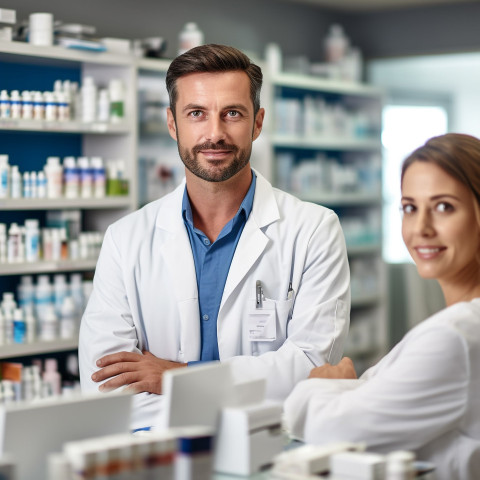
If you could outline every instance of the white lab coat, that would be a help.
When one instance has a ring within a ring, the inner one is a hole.
[[[478,480],[480,476],[480,298],[469,302],[459,303],[441,311],[423,322],[409,332],[396,347],[375,366],[365,372],[359,380],[343,380],[311,379],[300,382],[285,403],[285,418],[287,426],[294,436],[319,444],[337,441],[365,442],[372,451],[385,453],[398,449],[413,450],[420,460],[433,462],[437,466],[436,480]]]
[[[336,214],[323,207],[301,201],[290,195],[275,189],[258,173],[253,207],[237,246],[227,278],[218,315],[217,330],[220,361],[230,361],[235,381],[242,381],[263,377],[267,378],[267,397],[283,401],[298,381],[307,377],[311,368],[326,361],[336,363],[341,358],[349,324],[350,301],[349,272],[344,238]],[[184,183],[170,194],[123,218],[109,227],[106,232],[94,279],[94,287],[81,323],[79,352],[82,389],[86,391],[99,389],[89,376],[97,369],[95,362],[100,356],[121,351],[139,352],[146,349],[158,357],[178,362],[200,360],[200,318],[194,260],[181,212]],[[276,312],[276,341],[250,342],[247,317],[255,304],[256,280],[262,281],[265,297],[274,301]],[[151,426],[159,412],[161,397],[153,394],[138,394],[134,401],[133,428]],[[286,300],[290,280],[294,290],[293,299]]]

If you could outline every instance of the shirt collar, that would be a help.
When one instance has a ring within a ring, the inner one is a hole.
[[[247,219],[252,211],[255,192],[256,182],[256,174],[252,169],[252,180],[249,188],[235,216],[233,220],[236,220],[242,211],[244,212],[244,218]],[[193,215],[192,211],[191,206],[187,192],[187,187],[185,186],[182,203],[182,215],[184,219],[189,225],[193,227]]]

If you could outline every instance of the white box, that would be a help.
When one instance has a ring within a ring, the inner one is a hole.
[[[12,27],[0,27],[0,41],[12,41]]]
[[[100,40],[107,50],[112,53],[124,54],[128,54],[132,53],[130,40],[126,39],[116,38],[111,38],[107,37]]]
[[[335,478],[343,478],[351,480],[384,480],[386,471],[386,460],[384,456],[378,454],[361,452],[344,452],[333,455],[330,459],[330,475]]]
[[[16,11],[12,9],[10,9],[0,8],[0,23],[15,24],[16,22]]]
[[[234,408],[224,408],[221,413],[219,426],[215,448],[214,470],[221,473],[247,476],[259,471],[273,463],[273,458],[283,450],[286,440],[281,429],[281,421],[282,409],[281,405],[267,402],[261,404],[257,404]]]

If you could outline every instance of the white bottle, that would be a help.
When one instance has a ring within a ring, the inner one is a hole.
[[[75,273],[76,274],[71,274],[70,279],[70,291],[76,307],[76,312],[79,319],[83,313],[84,303],[83,287],[82,284],[83,279],[81,274]]]
[[[187,22],[184,26],[179,35],[179,43],[178,56],[195,47],[204,44],[204,36],[202,31],[198,27],[196,23],[192,22]]]
[[[26,329],[26,343],[31,343],[35,342],[37,335],[37,324],[36,319],[33,312],[33,307],[28,307],[24,309]]]
[[[106,171],[101,157],[92,157],[91,162],[93,181],[93,192],[95,198],[104,198],[106,194]]]
[[[124,118],[124,104],[125,100],[124,87],[123,82],[119,79],[112,79],[109,83],[110,113],[110,121],[114,123],[121,122]]]
[[[11,101],[7,90],[2,90],[0,93],[0,118],[4,119],[11,118]]]
[[[31,194],[31,198],[36,198],[38,197],[37,180],[37,173],[36,171],[32,171],[30,174],[30,182]]]
[[[13,165],[11,168],[11,198],[21,198],[22,196],[23,184],[22,180],[22,176],[20,173],[17,165]]]
[[[10,95],[11,113],[11,118],[14,119],[20,119],[22,116],[22,104],[20,95],[18,90],[13,90]]]
[[[33,118],[36,120],[41,120],[45,119],[45,103],[44,96],[41,91],[37,91],[34,93],[33,102]]]
[[[324,41],[325,55],[326,61],[330,63],[337,63],[341,62],[344,58],[348,49],[349,41],[345,34],[343,29],[341,25],[337,24],[334,24],[330,26],[327,36]]]
[[[25,311],[28,309],[33,309],[35,304],[35,289],[33,283],[33,277],[30,275],[25,275],[21,277],[21,278],[17,288],[18,303],[21,308]]]
[[[8,249],[7,248],[7,235],[6,224],[2,223],[0,223],[0,264],[2,264],[6,263],[8,258],[7,253]]]
[[[6,343],[6,327],[4,315],[2,311],[0,309],[0,346],[5,345]]]
[[[36,219],[29,219],[25,221],[25,256],[27,262],[37,262],[40,258],[40,240],[39,221]]]
[[[31,184],[30,173],[28,172],[24,172],[23,177],[23,197],[26,198],[31,198]]]
[[[44,92],[45,104],[45,120],[48,121],[56,121],[57,119],[57,105],[54,98],[54,93],[49,91],[45,91],[47,92]]]
[[[21,261],[21,246],[22,240],[21,235],[21,231],[17,223],[11,223],[8,233],[7,249],[7,253],[8,263],[16,263]]]
[[[61,376],[58,371],[58,367],[57,360],[53,358],[49,358],[45,360],[45,370],[42,377],[44,381],[50,385],[54,395],[60,395],[61,391]]]
[[[98,99],[98,115],[97,119],[101,122],[108,122],[110,118],[110,100],[109,95],[107,89],[100,89]]]
[[[69,289],[68,285],[66,281],[66,276],[63,274],[55,274],[54,277],[54,298],[55,310],[58,316],[60,316],[63,304],[65,299],[69,293]]]
[[[63,91],[55,92],[56,103],[57,107],[57,117],[58,121],[63,122],[70,120],[70,106],[65,93]]]
[[[53,304],[49,304],[45,309],[42,318],[39,318],[40,324],[40,332],[39,336],[41,341],[52,341],[58,339],[58,318],[55,312]]]
[[[37,197],[40,198],[46,198],[47,196],[47,179],[43,170],[37,173]]]
[[[18,308],[14,310],[13,319],[13,342],[23,344],[26,340],[26,326],[24,317],[22,309]]]
[[[22,92],[22,119],[29,120],[33,118],[33,105],[31,93],[26,90]]]
[[[13,311],[10,309],[4,309],[3,313],[4,317],[4,321],[5,327],[4,326],[5,338],[5,344],[12,344],[14,341],[13,335],[14,331],[13,315]]]
[[[47,198],[55,198],[57,199],[62,197],[63,187],[63,169],[59,157],[47,157],[47,163],[45,167],[45,171],[47,179]]]
[[[80,172],[80,196],[83,198],[92,198],[93,192],[93,178],[91,165],[88,157],[78,157],[78,165]]]
[[[77,166],[75,157],[70,156],[64,158],[63,165],[63,174],[64,180],[65,198],[79,198],[79,187],[80,181],[79,174],[79,170]]]
[[[77,317],[75,303],[71,296],[65,296],[61,307],[60,326],[60,339],[71,339],[75,337],[77,333]]]
[[[8,161],[9,158],[8,155],[0,155],[0,198],[8,198],[10,195],[10,167]]]
[[[97,88],[94,81],[93,77],[85,77],[83,83],[81,90],[81,101],[82,121],[85,123],[90,123],[95,121],[97,117]]]
[[[37,278],[37,283],[35,287],[35,308],[36,316],[41,323],[45,317],[47,312],[50,308],[54,309],[53,303],[53,299],[52,286],[49,279],[49,275],[39,275]]]

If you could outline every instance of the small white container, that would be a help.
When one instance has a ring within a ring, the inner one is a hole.
[[[202,45],[204,42],[204,35],[195,22],[187,22],[184,26],[179,35],[179,43],[178,56],[186,52],[192,48]]]
[[[45,169],[47,180],[47,198],[61,198],[63,189],[63,170],[59,157],[47,157],[47,163]]]
[[[10,172],[9,159],[8,155],[0,155],[0,198],[8,198],[10,195]]]
[[[4,119],[12,117],[11,116],[11,102],[10,97],[7,90],[2,90],[0,93],[0,118]]]
[[[22,114],[22,111],[21,98],[18,90],[13,90],[10,95],[11,114],[11,118],[13,119],[17,119],[21,118]]]
[[[30,43],[34,45],[45,46],[49,46],[53,44],[53,14],[49,13],[32,13],[29,17],[29,34],[28,38]]]
[[[29,219],[25,221],[25,254],[27,262],[35,262],[39,260],[40,256],[40,240],[39,221],[36,219]]]

